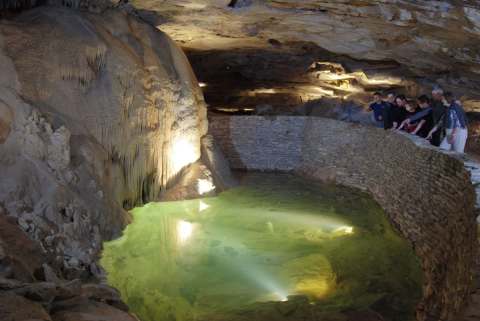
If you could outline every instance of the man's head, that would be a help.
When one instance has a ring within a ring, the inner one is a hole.
[[[395,94],[393,93],[389,93],[387,96],[387,100],[388,102],[393,104],[395,101]]]
[[[395,98],[395,102],[398,107],[405,107],[407,100],[406,102],[406,97],[403,95],[399,95]]]
[[[373,96],[374,100],[374,102],[379,103],[382,101],[382,96],[380,92],[375,92]]]
[[[441,101],[443,99],[444,91],[439,87],[435,87],[432,91],[432,97],[434,100]]]
[[[417,98],[417,102],[420,107],[420,108],[425,109],[423,108],[428,108],[430,104],[430,99],[425,95],[421,95],[421,96]]]

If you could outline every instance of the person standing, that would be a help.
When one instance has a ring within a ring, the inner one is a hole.
[[[418,122],[407,122],[407,120],[412,118],[416,113],[417,115],[418,109],[415,101],[409,100],[407,100],[407,102],[405,106],[406,114],[405,113],[405,118],[401,123],[401,125],[399,125],[398,130],[402,130],[402,129],[407,132],[412,134],[416,134],[415,131],[417,127]]]
[[[384,102],[385,104],[383,113],[384,127],[385,130],[391,129],[393,126],[392,115],[392,111],[396,108],[395,103],[395,94],[390,92],[387,96],[387,100]]]
[[[431,103],[432,111],[432,118],[434,124],[438,124],[443,117],[446,111],[446,107],[443,102],[444,98],[444,91],[439,87],[435,87],[432,91],[432,105]],[[438,130],[434,132],[431,141],[432,145],[436,146],[440,146],[442,140],[443,134],[443,130]]]
[[[381,95],[379,92],[375,92],[373,96],[374,100],[369,106],[369,110],[373,111],[372,115],[372,119],[376,127],[383,128],[384,126],[384,121],[383,117],[385,105],[385,103],[382,99]]]
[[[407,102],[406,97],[403,95],[398,95],[395,99],[395,107],[393,107],[391,112],[392,128],[394,129],[398,129],[399,127],[406,118],[407,114],[406,108]]]
[[[404,127],[413,125],[415,128],[411,133],[419,136],[423,138],[426,138],[433,127],[434,126],[432,114],[432,110],[430,100],[426,95],[422,95],[416,99],[420,110],[413,115],[408,116],[401,125],[399,129]]]
[[[441,119],[429,133],[428,138],[432,138],[432,135],[442,127],[446,129],[446,136],[442,141],[439,148],[446,150],[453,150],[459,153],[464,153],[466,142],[468,137],[467,120],[466,115],[461,105],[457,103],[451,93],[445,93],[442,102],[446,108],[446,111]]]

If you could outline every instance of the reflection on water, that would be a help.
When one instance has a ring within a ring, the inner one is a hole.
[[[294,310],[291,320],[299,319],[300,310],[313,309],[334,314],[339,311],[371,308],[395,320],[407,320],[412,317],[415,304],[419,299],[421,282],[419,265],[409,246],[394,233],[385,219],[381,209],[366,195],[346,188],[314,185],[287,175],[248,175],[242,187],[223,193],[219,197],[180,202],[152,203],[133,211],[134,223],[129,226],[121,239],[106,244],[102,264],[108,272],[110,283],[121,291],[123,297],[132,309],[143,321],[236,320],[252,320],[252,312],[260,320],[290,320],[285,315],[277,318],[273,315],[282,309],[274,308],[269,312],[272,304],[288,305],[290,301],[303,297],[308,307]]]

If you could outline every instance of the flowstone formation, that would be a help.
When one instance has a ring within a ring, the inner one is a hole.
[[[125,209],[151,200],[185,198],[211,193],[232,183],[222,178],[230,174],[221,163],[224,159],[207,134],[206,108],[201,90],[184,54],[169,37],[131,15],[119,5],[108,1],[63,1],[61,6],[55,1],[0,1],[0,7],[6,18],[0,21],[0,171],[0,218],[11,222],[10,239],[21,238],[25,235],[41,259],[38,264],[16,264],[22,251],[11,251],[11,245],[0,234],[0,320],[24,320],[15,304],[25,299],[33,301],[42,316],[29,316],[47,320],[97,320],[105,312],[114,321],[134,319],[115,309],[127,310],[113,289],[105,288],[84,291],[80,281],[72,285],[65,280],[103,278],[103,273],[96,262],[104,240],[118,237],[131,218]],[[200,190],[199,181],[209,186],[209,190]],[[209,170],[218,165],[222,173]],[[37,288],[31,296],[26,288]],[[62,300],[73,299],[66,305]],[[46,3],[50,5],[29,9]],[[107,306],[97,306],[103,301]]]

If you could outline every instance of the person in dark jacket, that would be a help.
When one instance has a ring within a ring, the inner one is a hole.
[[[431,103],[432,111],[433,124],[438,124],[443,117],[445,113],[446,109],[444,102],[443,104],[444,96],[444,92],[440,87],[435,87],[432,91],[432,105]],[[432,145],[436,146],[440,146],[443,136],[443,130],[438,130],[434,132],[431,141]]]
[[[423,95],[417,98],[417,103],[420,109],[413,115],[409,115],[404,121],[400,127],[401,128],[410,126],[414,126],[414,130],[410,132],[421,137],[426,138],[434,125],[433,121],[431,103],[430,99],[425,95]]]
[[[440,120],[429,133],[428,138],[431,138],[434,133],[443,127],[446,132],[446,137],[441,141],[440,148],[446,150],[452,150],[463,154],[468,136],[467,121],[466,115],[461,105],[456,101],[451,93],[445,93],[442,102],[446,108],[446,111]]]
[[[393,107],[391,112],[392,128],[394,129],[398,129],[398,128],[405,119],[407,115],[407,112],[405,108],[407,104],[407,100],[405,96],[403,95],[398,95],[395,99],[395,104],[396,102],[394,109]]]
[[[372,118],[373,121],[376,127],[383,128],[384,126],[383,116],[386,103],[382,100],[382,96],[379,92],[375,92],[373,96],[374,100],[369,106],[369,110],[373,111]]]
[[[405,114],[405,118],[401,123],[401,125],[399,125],[398,130],[402,130],[402,129],[407,132],[413,134],[413,133],[416,129],[417,125],[417,122],[406,122],[406,120],[414,116],[418,111],[418,107],[415,101],[406,99],[408,100],[407,101],[405,107],[406,112]]]
[[[390,92],[387,96],[387,100],[385,101],[384,112],[383,110],[384,129],[387,130],[392,128],[393,126],[392,116],[392,112],[395,107],[395,94]]]

